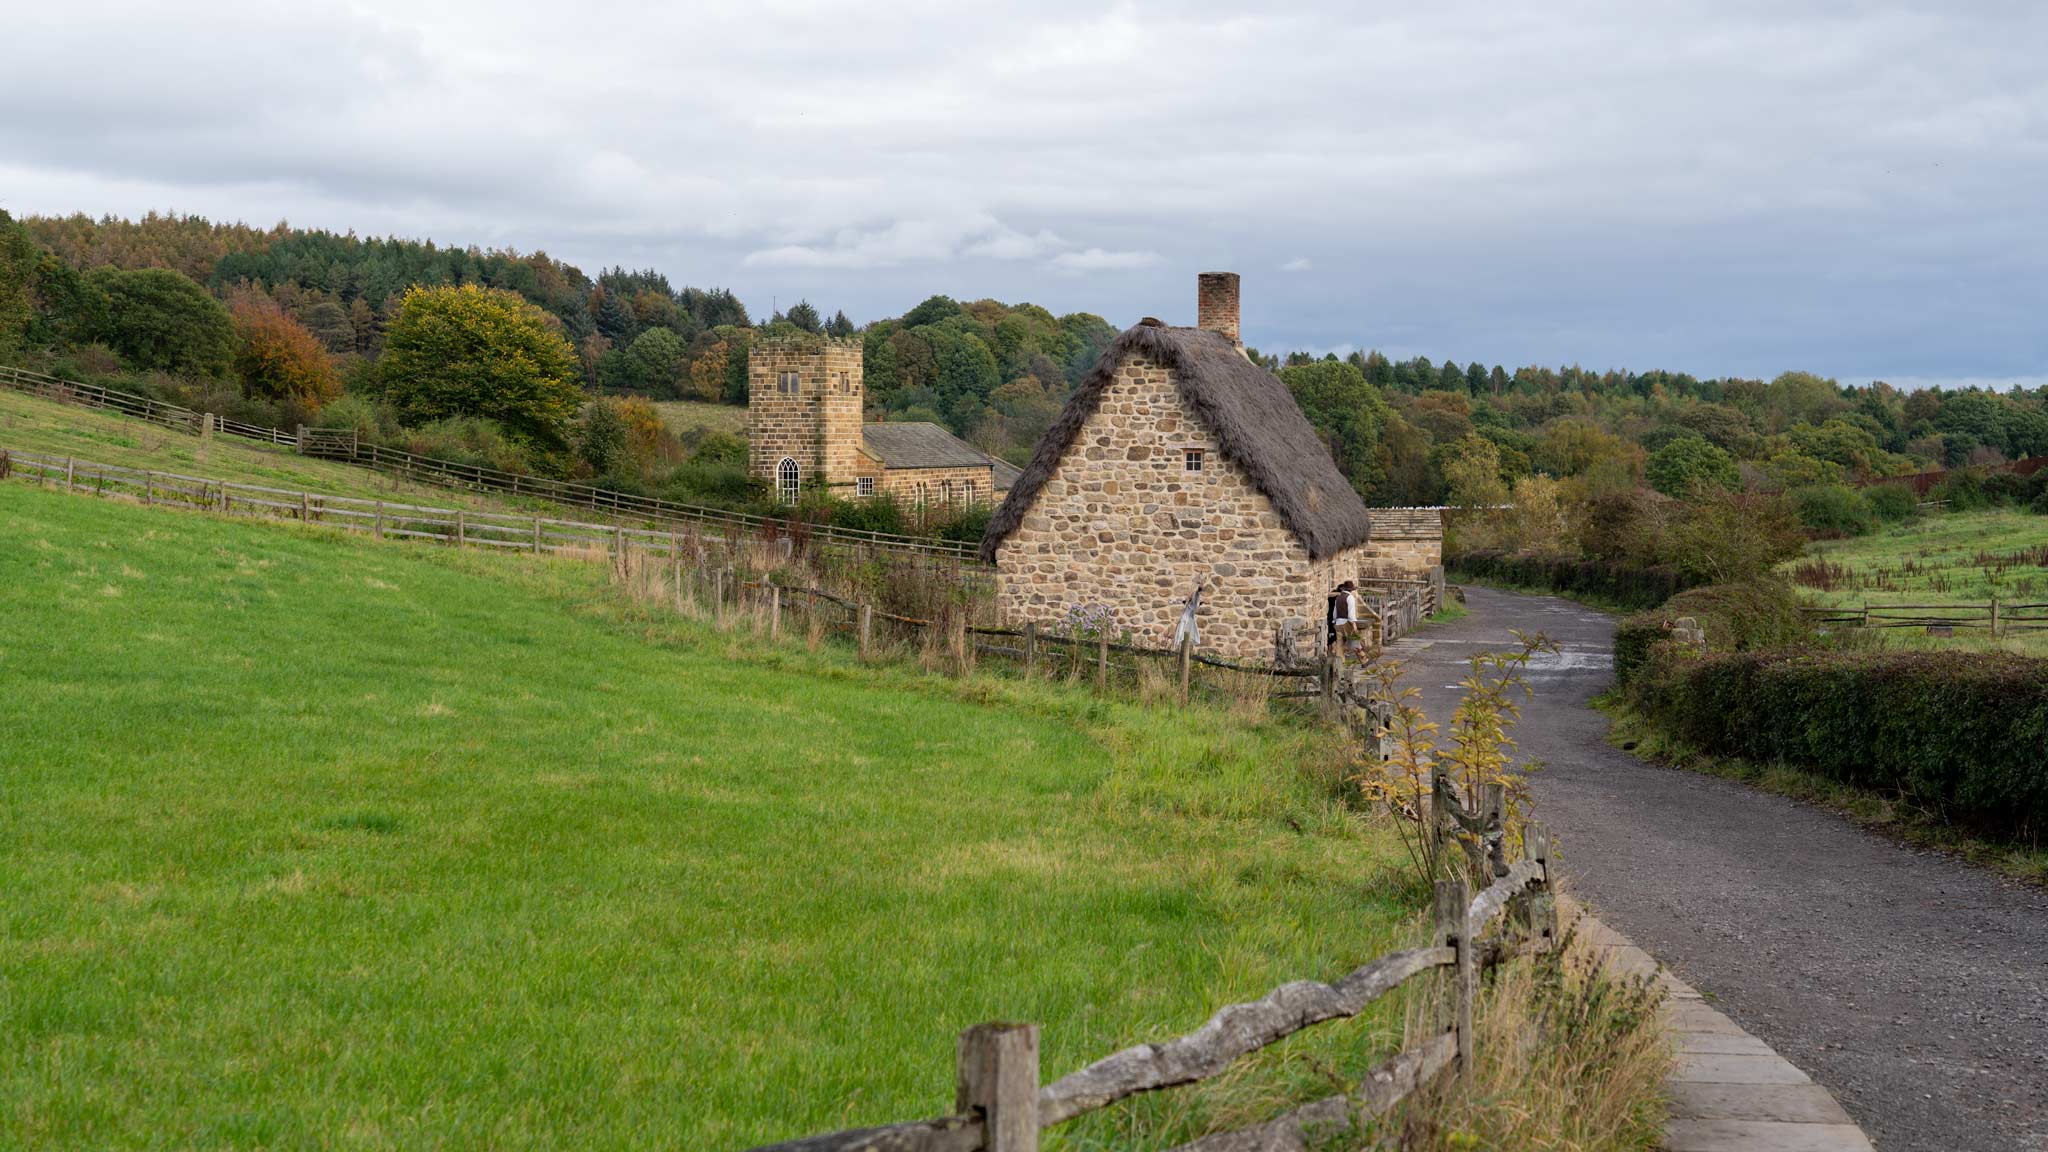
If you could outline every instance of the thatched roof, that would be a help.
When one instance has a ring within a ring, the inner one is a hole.
[[[1371,518],[1362,500],[1346,480],[1281,380],[1245,358],[1228,336],[1200,329],[1167,327],[1150,320],[1123,332],[1107,349],[1035,449],[1033,458],[992,518],[982,544],[982,557],[992,562],[998,545],[1020,525],[1038,495],[1107,393],[1119,365],[1130,355],[1149,356],[1170,368],[1184,402],[1217,440],[1224,455],[1242,468],[1314,559],[1321,559],[1368,539]]]

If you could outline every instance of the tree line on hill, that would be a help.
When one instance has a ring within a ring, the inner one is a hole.
[[[1021,463],[1117,330],[1100,316],[934,295],[899,317],[859,325],[803,301],[758,323],[730,291],[673,286],[662,273],[611,268],[593,277],[547,255],[153,215],[137,220],[0,216],[0,358],[32,357],[72,375],[110,379],[258,423],[344,423],[409,449],[716,504],[743,505],[768,496],[744,475],[745,444],[704,428],[667,429],[649,401],[681,399],[744,404],[750,346],[765,333],[803,333],[860,340],[872,416],[938,422],[996,455]],[[1574,507],[1620,492],[1685,500],[1706,484],[1727,493],[1803,493],[1809,518],[1857,519],[1846,481],[2048,453],[2048,391],[1902,391],[1881,383],[1855,388],[1799,371],[1764,380],[1530,366],[1515,369],[1359,352],[1346,357],[1250,352],[1284,379],[1347,477],[1370,504],[1501,503],[1527,482],[1552,483]],[[518,364],[527,376],[511,380],[495,361]]]

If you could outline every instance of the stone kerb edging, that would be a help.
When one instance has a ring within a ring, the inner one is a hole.
[[[1574,901],[1560,896],[1560,915],[1613,973],[1651,977],[1667,994],[1663,1017],[1677,1044],[1677,1067],[1665,1085],[1672,1104],[1663,1139],[1665,1152],[1874,1152],[1871,1142],[1828,1090],[1706,1002],[1700,993]]]

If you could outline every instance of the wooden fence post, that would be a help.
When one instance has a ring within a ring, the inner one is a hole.
[[[1097,692],[1107,692],[1109,652],[1110,642],[1106,626],[1098,627],[1099,637],[1097,672]]]
[[[1459,1075],[1467,1074],[1471,1067],[1472,1051],[1473,999],[1476,988],[1476,958],[1469,937],[1468,913],[1470,901],[1469,887],[1463,879],[1437,882],[1434,910],[1434,944],[1439,947],[1451,947],[1456,951],[1455,989],[1451,1023],[1455,1030]]]
[[[779,639],[779,628],[781,612],[781,587],[777,585],[771,585],[770,592],[770,608],[769,637],[771,642]]]
[[[145,471],[145,502],[146,506],[153,506],[154,501],[153,496],[153,472]]]
[[[73,490],[75,482],[74,472],[75,466],[75,462],[73,458],[67,456],[65,474],[67,492]]]
[[[294,444],[300,455],[305,455],[307,427],[300,423],[296,428]]]
[[[1025,678],[1029,680],[1034,678],[1037,659],[1038,639],[1038,629],[1036,621],[1027,621],[1023,630],[1023,638],[1025,669]]]
[[[1190,637],[1183,636],[1179,648],[1180,698],[1180,702],[1184,705],[1188,702],[1191,682],[1192,656],[1192,643]]]
[[[1320,675],[1321,705],[1326,716],[1334,714],[1336,707],[1336,690],[1340,667],[1341,657],[1337,654],[1342,648],[1335,648],[1326,654],[1321,666]]]
[[[1531,882],[1527,894],[1519,903],[1518,918],[1523,929],[1534,939],[1541,941],[1541,950],[1550,951],[1555,949],[1558,931],[1556,900],[1551,880],[1550,849],[1547,832],[1541,825],[1532,822],[1524,828],[1525,857],[1539,864],[1543,870],[1541,876]]]
[[[1503,784],[1491,781],[1481,787],[1481,815],[1483,819],[1487,860],[1492,878],[1504,877],[1509,870],[1506,858],[1505,833],[1505,789]]]
[[[456,541],[458,549],[466,545],[466,517],[463,510],[457,509],[456,514],[456,526],[457,530]]]
[[[533,516],[532,532],[532,551],[536,556],[542,552],[542,537],[541,518],[537,515]]]
[[[865,662],[871,656],[872,607],[865,603],[858,605],[857,620],[857,650],[859,658]]]
[[[624,556],[625,548],[624,528],[622,525],[615,528],[615,547],[617,552],[620,556]]]
[[[2000,627],[2000,612],[1998,599],[1994,594],[1990,601],[1990,633],[1994,639],[1998,638]]]
[[[381,540],[384,535],[384,503],[380,500],[376,502],[375,517],[374,537]]]
[[[980,1115],[984,1128],[982,1152],[1036,1152],[1038,1147],[1039,1037],[1037,1025],[992,1023],[972,1027],[959,1034],[956,1051],[956,1112]]]
[[[724,625],[725,569],[721,568],[714,572],[714,623],[721,627]]]
[[[301,523],[310,522],[310,505],[308,493],[302,491],[300,494],[301,498],[300,503]]]

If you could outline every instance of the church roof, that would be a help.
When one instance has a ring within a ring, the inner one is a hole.
[[[1031,461],[989,523],[981,548],[983,558],[993,562],[998,544],[1020,526],[1029,509],[1106,394],[1123,359],[1145,354],[1168,366],[1187,407],[1215,437],[1224,455],[1241,467],[1313,559],[1321,559],[1368,540],[1372,517],[1279,377],[1246,359],[1229,336],[1203,329],[1168,327],[1149,320],[1122,333],[1107,349],[1035,449]]]
[[[959,438],[939,425],[927,422],[890,422],[886,423],[866,423],[861,426],[864,450],[889,469],[910,469],[990,466],[995,463],[992,457]]]

